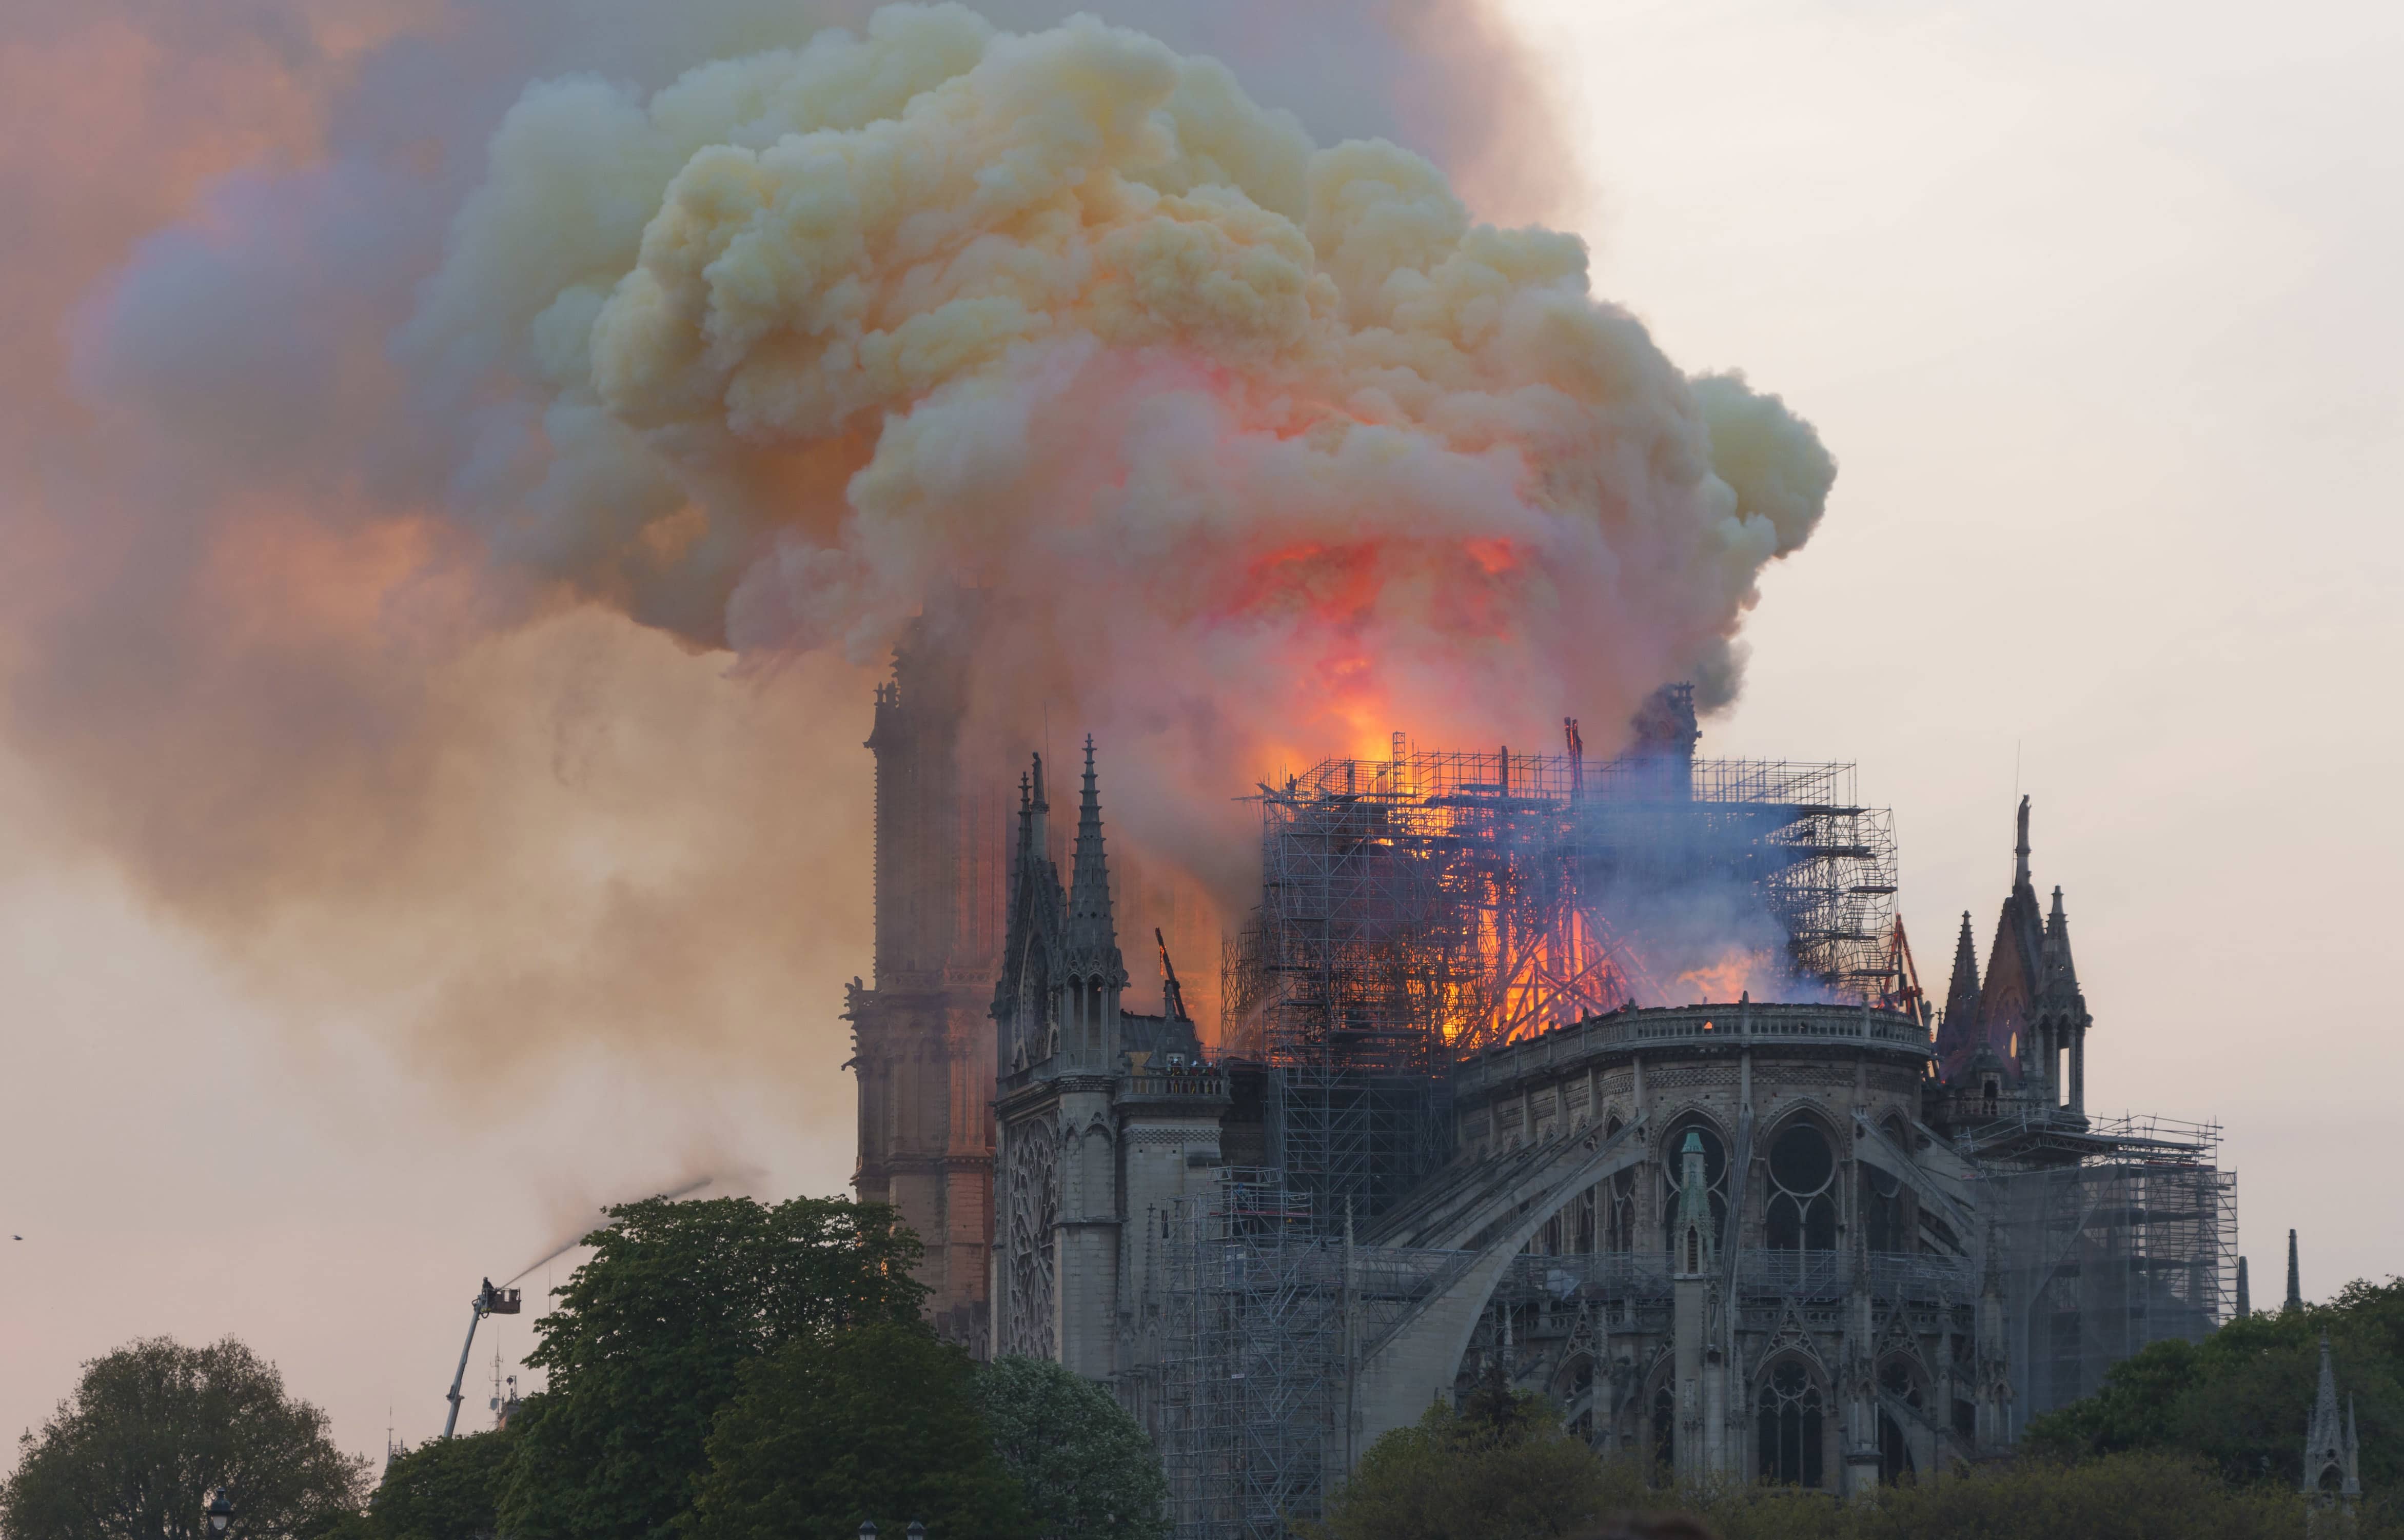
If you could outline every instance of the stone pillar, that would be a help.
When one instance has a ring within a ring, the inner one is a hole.
[[[1065,1132],[1059,1151],[1060,1213],[1057,1282],[1055,1293],[1061,1364],[1088,1379],[1108,1379],[1115,1371],[1115,1325],[1120,1295],[1118,1280],[1120,1210],[1108,1090],[1080,1088],[1062,1095]]]
[[[1699,1479],[1709,1467],[1705,1437],[1706,1415],[1703,1401],[1704,1342],[1709,1282],[1700,1273],[1684,1274],[1680,1257],[1681,1271],[1673,1282],[1673,1374],[1676,1419],[1675,1472],[1682,1480]]]
[[[1874,1497],[1879,1486],[1880,1465],[1876,1393],[1876,1364],[1872,1323],[1872,1307],[1866,1251],[1856,1225],[1854,1279],[1851,1294],[1846,1347],[1844,1357],[1845,1435],[1843,1492],[1850,1497]]]

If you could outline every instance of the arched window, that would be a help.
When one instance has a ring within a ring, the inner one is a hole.
[[[1904,1429],[1891,1411],[1881,1406],[1879,1421],[1881,1481],[1889,1485],[1898,1484],[1907,1477],[1914,1475],[1916,1470]],[[1922,1405],[1921,1394],[1909,1367],[1900,1360],[1891,1360],[1880,1367],[1879,1381],[1881,1391],[1915,1408]]]
[[[1636,1242],[1635,1197],[1638,1176],[1636,1168],[1630,1167],[1614,1174],[1600,1190],[1602,1205],[1602,1250],[1614,1253],[1633,1252]],[[1607,1119],[1606,1137],[1615,1136],[1624,1126],[1615,1114]]]
[[[1655,1392],[1650,1407],[1654,1460],[1660,1475],[1665,1477],[1675,1468],[1676,1398],[1670,1386],[1666,1380]]]
[[[1699,1133],[1703,1155],[1704,1175],[1715,1232],[1714,1244],[1726,1236],[1726,1151],[1718,1132],[1708,1121],[1692,1114],[1672,1124],[1660,1147],[1668,1190],[1662,1214],[1664,1250],[1675,1256],[1683,1251],[1684,1239],[1676,1234],[1676,1217],[1684,1165],[1681,1154],[1689,1130]]]
[[[1773,1251],[1830,1251],[1835,1249],[1836,1213],[1833,1187],[1837,1161],[1828,1139],[1815,1124],[1797,1120],[1780,1133],[1771,1144],[1768,1160],[1771,1187],[1767,1218],[1767,1244]]]
[[[1901,1180],[1865,1162],[1860,1165],[1859,1203],[1867,1249],[1874,1253],[1902,1253],[1913,1250],[1906,1226]]]
[[[1789,1358],[1776,1365],[1762,1387],[1757,1403],[1758,1460],[1760,1479],[1768,1483],[1818,1489],[1824,1481],[1823,1403],[1820,1392],[1803,1364]]]

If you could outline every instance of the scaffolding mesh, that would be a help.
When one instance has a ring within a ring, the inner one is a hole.
[[[2145,1117],[2096,1122],[2090,1136],[2118,1145],[2072,1163],[2045,1169],[1992,1168],[1982,1183],[1980,1206],[1991,1224],[2002,1277],[2015,1390],[2008,1428],[2016,1438],[2029,1419],[2098,1391],[2109,1368],[2154,1341],[2173,1337],[2199,1341],[2233,1312],[2237,1232],[2236,1174],[2217,1168],[2220,1127]]]
[[[1273,1172],[1229,1168],[1207,1200],[1180,1199],[1172,1214],[1166,1255],[1163,1341],[1155,1432],[1171,1488],[1171,1518],[1179,1540],[1267,1540],[1287,1534],[1291,1519],[1317,1516],[1335,1421],[1335,1394],[1342,1359],[1341,1244],[1310,1225],[1307,1198],[1284,1187]]]
[[[1308,1196],[1283,1183],[1275,1170],[1224,1167],[1206,1198],[1178,1200],[1141,1313],[1160,1323],[1157,1360],[1121,1383],[1121,1398],[1142,1417],[1159,1446],[1171,1490],[1170,1513],[1178,1540],[1285,1540],[1298,1521],[1319,1518],[1325,1490],[1361,1452],[1348,1445],[1351,1367],[1371,1359],[1419,1308],[1458,1281],[1478,1253],[1353,1245],[1341,1225],[1314,1225]]]
[[[1435,1161],[1446,1073],[1458,1057],[1625,1005],[1763,998],[1885,999],[1894,987],[1895,848],[1889,814],[1857,805],[1852,765],[1699,759],[1656,751],[1589,764],[1579,755],[1408,751],[1399,739],[1389,761],[1330,760],[1262,793],[1263,902],[1222,958],[1223,1043],[1271,1066],[1270,1155],[1325,1220],[1349,1201],[1363,1219],[1377,1214]]]

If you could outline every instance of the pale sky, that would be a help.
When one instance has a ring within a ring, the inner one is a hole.
[[[1970,909],[1983,958],[2008,877],[2014,785],[2033,796],[2035,880],[2062,888],[2090,1009],[2090,1106],[2221,1123],[2258,1299],[2276,1299],[2286,1228],[2301,1230],[2306,1293],[2404,1269],[2404,1201],[2383,1165],[2404,1049],[2380,1004],[2395,954],[2404,817],[2386,783],[2404,759],[2390,679],[2404,652],[2397,490],[2404,461],[2404,17],[2396,7],[1855,4],[1511,4],[1508,16],[1543,62],[1574,146],[1573,226],[1592,244],[1597,291],[1635,310],[1685,368],[1738,367],[1816,424],[1842,467],[1824,528],[1763,584],[1746,697],[1707,731],[1705,752],[1858,761],[1864,795],[1896,810],[1906,912],[1926,979],[1941,991],[1960,911]],[[0,1074],[14,1106],[0,1127],[0,1431],[37,1422],[86,1359],[139,1334],[238,1335],[275,1360],[356,1450],[438,1431],[469,1295],[545,1253],[601,1204],[714,1171],[762,1195],[840,1190],[853,1151],[839,981],[867,969],[865,914],[795,940],[807,958],[764,1068],[727,1050],[675,1075],[602,1048],[553,1057],[544,1077],[431,1076],[382,1029],[407,1001],[295,1024],[293,1010],[40,822],[15,763],[0,758]],[[531,1343],[530,1315],[480,1333],[465,1425],[479,1425],[496,1346],[510,1368]],[[865,688],[854,717],[816,729],[867,777]],[[854,816],[838,842],[855,864],[866,833]]]

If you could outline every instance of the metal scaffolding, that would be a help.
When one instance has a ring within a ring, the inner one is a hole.
[[[1880,999],[1894,987],[1895,850],[1889,814],[1857,805],[1852,765],[1694,759],[1657,749],[1589,764],[1579,755],[1410,751],[1398,735],[1388,761],[1330,760],[1262,792],[1264,900],[1223,957],[1223,1043],[1271,1067],[1270,1155],[1325,1221],[1349,1201],[1363,1219],[1377,1214],[1438,1158],[1445,1077],[1458,1057],[1623,1006],[1759,996]]]
[[[1311,1226],[1307,1197],[1285,1189],[1274,1172],[1228,1168],[1207,1200],[1180,1200],[1170,1219],[1163,1297],[1155,1306],[1163,1324],[1155,1434],[1171,1488],[1171,1518],[1179,1540],[1272,1540],[1289,1533],[1288,1519],[1316,1515],[1335,1428],[1342,1354],[1342,1244]]]
[[[1170,1514],[1178,1540],[1288,1540],[1295,1521],[1319,1518],[1326,1485],[1349,1467],[1359,1451],[1348,1446],[1353,1370],[1375,1356],[1419,1309],[1459,1280],[1479,1253],[1354,1245],[1344,1224],[1314,1225],[1308,1196],[1285,1185],[1276,1170],[1223,1167],[1207,1198],[1178,1201],[1151,1274],[1157,1283],[1138,1312],[1158,1328],[1155,1362],[1124,1379],[1118,1392],[1155,1437],[1170,1485]]]
[[[2038,1168],[1993,1167],[1982,1184],[1979,1207],[1993,1225],[2016,1384],[2009,1430],[2016,1438],[2029,1419],[2096,1392],[2110,1367],[2154,1341],[2173,1337],[2199,1341],[2233,1313],[2237,1231],[2236,1173],[2218,1169],[2219,1126],[2145,1117],[2095,1122],[2086,1136],[2101,1146],[2074,1163]]]

